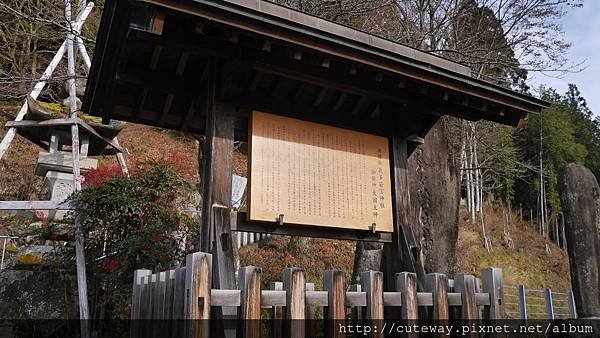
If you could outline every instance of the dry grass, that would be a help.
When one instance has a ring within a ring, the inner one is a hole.
[[[501,208],[486,206],[485,218],[486,230],[492,241],[492,249],[489,253],[484,247],[481,226],[479,222],[471,224],[468,213],[464,209],[460,213],[457,264],[456,273],[469,273],[478,275],[483,268],[490,266],[502,268],[505,283],[510,285],[523,284],[530,288],[537,289],[549,287],[557,291],[570,290],[570,278],[568,256],[565,250],[550,242],[551,253],[547,254],[545,250],[545,239],[538,234],[534,226],[526,222],[519,222],[516,214],[512,217],[515,224],[507,229],[514,243],[514,248],[509,248],[503,237],[503,217]]]

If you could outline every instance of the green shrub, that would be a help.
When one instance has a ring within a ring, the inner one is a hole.
[[[69,217],[80,222],[85,234],[86,261],[88,272],[88,288],[90,295],[92,316],[97,319],[129,317],[133,275],[134,270],[144,268],[157,272],[167,270],[179,265],[191,245],[189,240],[197,235],[196,221],[179,211],[193,203],[192,199],[194,187],[169,168],[162,166],[157,166],[141,172],[132,178],[113,175],[111,171],[105,171],[108,179],[98,179],[99,172],[91,172],[89,177],[94,176],[81,192],[75,194],[69,199],[74,209]],[[187,246],[182,245],[184,235],[188,240]]]

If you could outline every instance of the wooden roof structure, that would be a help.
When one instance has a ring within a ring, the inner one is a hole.
[[[472,77],[468,68],[440,57],[265,1],[255,0],[150,0],[128,1],[107,0],[98,35],[83,106],[84,113],[103,117],[105,122],[114,119],[203,134],[205,125],[205,112],[210,96],[205,87],[206,79],[214,76],[216,83],[215,96],[217,100],[234,104],[236,113],[236,138],[244,139],[248,112],[254,109],[381,135],[388,135],[391,127],[407,135],[423,138],[441,116],[449,115],[471,120],[483,119],[514,126],[522,125],[527,113],[537,113],[547,104],[543,101]]]

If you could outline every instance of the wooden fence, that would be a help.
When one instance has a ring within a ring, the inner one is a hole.
[[[505,285],[506,312],[508,318],[521,319],[546,319],[550,320],[559,319],[576,319],[577,317],[574,296],[572,291],[562,292],[551,291],[550,287],[542,290],[534,289],[529,289],[522,285]]]
[[[329,270],[324,273],[324,291],[315,291],[313,285],[305,283],[304,270],[297,268],[288,268],[283,271],[283,283],[274,283],[272,290],[261,290],[261,268],[252,266],[242,267],[239,272],[239,290],[220,290],[211,288],[212,266],[212,255],[204,253],[195,253],[187,256],[185,267],[153,274],[148,270],[137,270],[134,277],[132,319],[211,319],[211,310],[220,307],[238,307],[239,318],[244,325],[238,329],[243,337],[261,337],[260,326],[255,324],[261,317],[261,309],[270,309],[270,317],[293,320],[291,325],[305,319],[315,319],[315,311],[320,307],[326,322],[325,327],[334,337],[339,335],[332,323],[336,320],[345,320],[353,313],[355,318],[375,321],[384,319],[384,309],[395,308],[399,319],[410,320],[428,318],[439,320],[452,319],[504,319],[504,290],[501,270],[497,268],[487,268],[482,271],[483,283],[471,275],[458,275],[450,282],[444,274],[434,273],[426,275],[425,292],[417,292],[417,279],[415,274],[406,272],[395,274],[395,291],[383,292],[383,273],[376,271],[368,271],[361,274],[361,284],[347,288],[345,272],[338,270]],[[195,326],[186,328],[185,336],[208,337],[210,321],[202,320]],[[283,335],[298,337],[311,336],[304,325],[298,325]],[[140,327],[132,327],[132,337],[147,336]],[[271,329],[272,336],[282,336],[276,327]],[[170,328],[174,333],[181,328]]]

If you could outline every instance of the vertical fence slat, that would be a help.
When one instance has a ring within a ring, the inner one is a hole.
[[[212,255],[201,252],[197,252],[186,256],[185,298],[184,311],[184,317],[189,320],[193,320],[187,328],[187,336],[196,338],[205,337],[210,337],[209,318],[210,320],[210,299],[212,283]]]
[[[186,281],[186,267],[175,269],[174,292],[172,318],[175,319],[184,319],[185,299],[185,295],[186,289],[185,285]]]
[[[526,291],[525,286],[520,284],[521,285],[517,285],[518,293],[519,313],[520,319],[525,320],[526,320],[528,316],[527,313],[527,308]]]
[[[545,287],[544,292],[544,296],[546,309],[547,315],[547,319],[552,320],[556,319],[555,318],[553,302],[553,298],[551,289]]]
[[[476,286],[476,278],[472,275],[465,275],[461,274],[454,277],[454,291],[461,294],[462,307],[461,308],[461,319],[471,320],[475,320],[479,319],[479,313],[477,308],[475,296]]]
[[[493,320],[502,319],[505,317],[504,304],[504,291],[502,275],[502,270],[498,268],[485,268],[482,273],[483,277],[483,291],[489,294],[490,298],[490,306],[486,307],[484,319],[489,319]]]
[[[324,286],[328,293],[328,298],[327,317],[329,325],[327,327],[328,337],[344,337],[345,335],[338,329],[337,324],[345,320],[345,307],[346,285],[346,277],[344,272],[340,270],[327,270],[324,274]]]
[[[132,320],[131,325],[131,337],[135,338],[138,337],[142,337],[141,327],[142,329],[141,320],[145,314],[145,310],[141,308],[146,304],[143,301],[145,285],[144,284],[144,278],[151,274],[150,270],[143,269],[139,269],[134,272],[134,284],[132,302],[132,312],[131,316]]]
[[[414,320],[418,319],[417,285],[417,277],[415,273],[406,272],[396,273],[396,278],[395,283],[397,291],[401,292],[401,318],[407,320]]]
[[[569,290],[567,296],[568,309],[569,315],[569,319],[577,319],[576,303],[575,302],[574,294],[572,290]]]
[[[151,274],[151,271],[146,269],[139,269],[134,271],[133,295],[132,304],[132,316],[131,314],[132,319],[140,319],[142,293],[143,291],[143,284],[142,279],[143,277]]]
[[[426,275],[425,282],[425,287],[426,291],[432,293],[433,301],[433,306],[431,314],[431,319],[438,320],[449,320],[449,310],[447,294],[447,286],[448,284],[446,275],[438,273],[432,273]]]
[[[157,278],[156,300],[154,307],[156,312],[155,318],[160,320],[164,319],[165,306],[166,284],[166,272],[159,272]]]
[[[305,301],[306,289],[304,271],[298,268],[285,268],[283,274],[283,287],[286,292],[286,319],[289,323],[286,327],[286,337],[301,338],[305,336],[305,325],[304,321],[305,317]]]
[[[149,302],[150,304],[150,288],[151,286],[150,281],[151,275],[147,275],[142,277],[142,284],[143,286],[141,291],[140,308],[140,318],[145,320],[150,319]]]
[[[239,274],[241,294],[241,303],[240,305],[242,337],[249,338],[256,338],[260,337],[260,322],[261,296],[260,283],[262,269],[254,266],[241,267]]]
[[[383,319],[383,277],[381,272],[377,271],[367,271],[360,274],[361,287],[366,293],[366,301],[367,305],[366,310],[366,319],[371,320],[378,320]]]
[[[361,287],[363,288],[366,293],[366,300],[367,305],[366,310],[366,319],[371,321],[372,325],[375,325],[381,329],[384,316],[383,293],[383,274],[378,271],[367,271],[360,274]],[[380,329],[378,330],[374,330],[372,337],[383,337],[383,331]]]
[[[166,273],[165,301],[164,311],[163,318],[166,319],[173,319],[174,296],[175,280],[176,270],[167,270]]]
[[[157,315],[156,306],[158,295],[158,273],[155,273],[150,276],[150,285],[149,300],[149,311],[150,317],[148,318],[155,319]]]
[[[271,309],[271,314],[270,318],[271,324],[271,337],[276,338],[283,338],[283,308],[280,306],[273,306]],[[271,290],[283,290],[283,282],[271,282]]]

